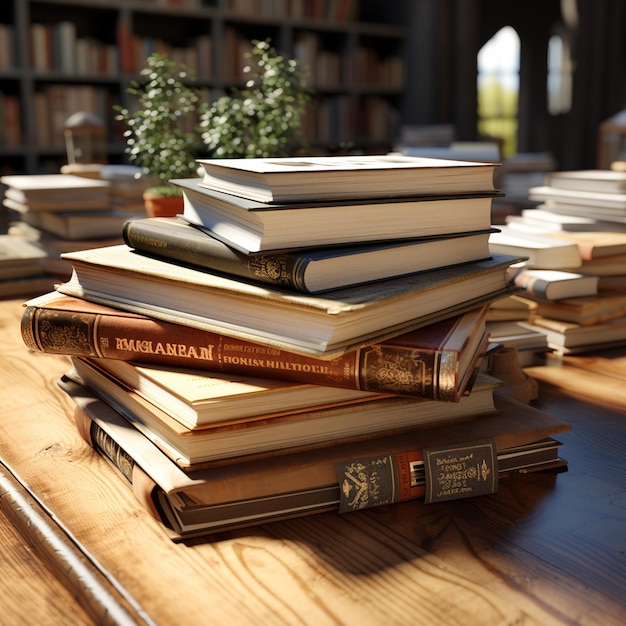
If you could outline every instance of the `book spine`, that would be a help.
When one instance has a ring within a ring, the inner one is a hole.
[[[287,254],[262,254],[248,255],[234,250],[191,226],[180,229],[174,224],[148,220],[128,221],[124,226],[122,232],[125,243],[130,247],[142,253],[184,263],[188,265],[225,273],[249,280],[256,281],[307,293],[303,278],[307,263],[306,258]]]
[[[21,332],[24,343],[33,351],[66,355],[125,360],[179,367],[189,367],[219,372],[250,375],[313,384],[458,402],[457,377],[450,375],[450,364],[458,359],[455,352],[384,343],[376,344],[327,360],[286,352],[279,349],[171,323],[138,316],[122,316],[25,306],[21,322]]]
[[[155,503],[154,492],[158,487],[154,481],[136,464],[134,460],[118,442],[95,422],[87,412],[77,406],[74,410],[74,419],[78,432],[88,445],[105,459],[127,482],[131,487],[135,496],[143,506],[158,522],[165,523]]]

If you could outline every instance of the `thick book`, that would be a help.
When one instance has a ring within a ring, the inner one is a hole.
[[[122,309],[295,352],[330,357],[367,344],[376,343],[475,308],[508,293],[512,289],[506,270],[518,259],[500,255],[484,260],[329,292],[322,297],[257,285],[142,255],[123,245],[74,252],[62,255],[74,265],[71,279],[56,288],[62,293]]]
[[[241,159],[199,159],[199,163],[204,169],[203,185],[209,188],[265,202],[297,201],[304,199],[330,200],[343,199],[479,192],[495,191],[493,177],[497,163],[440,159],[387,154],[383,155],[319,157],[296,157]]]
[[[626,316],[599,323],[588,325],[577,324],[544,317],[536,316],[532,322],[519,322],[526,327],[544,333],[547,338],[549,348],[557,354],[570,354],[603,349],[611,347],[626,345]]]
[[[316,293],[482,259],[489,258],[488,231],[461,234],[454,236],[377,244],[322,248],[309,248],[289,251],[245,254],[218,240],[209,233],[177,217],[169,218],[148,218],[129,221],[123,227],[123,237],[127,245],[141,253],[254,281],[265,283],[306,293]]]
[[[257,460],[243,460],[195,471],[183,471],[144,436],[108,405],[68,379],[62,379],[59,384],[74,399],[76,425],[83,438],[122,474],[141,503],[160,522],[173,540],[322,512],[347,512],[425,497],[427,474],[424,458],[431,448],[450,447],[458,457],[458,448],[494,442],[499,478],[508,473],[563,469],[567,463],[559,457],[559,443],[552,436],[570,430],[569,425],[529,406],[501,397],[495,399],[497,414],[484,416],[459,423],[411,429],[399,435],[393,435]],[[349,473],[349,469],[362,471],[360,478]]]
[[[515,275],[514,280],[517,287],[522,290],[520,294],[529,297],[550,300],[583,296],[597,295],[599,282],[598,276],[558,270],[531,269],[520,268]]]
[[[175,179],[171,181],[182,189],[184,202],[183,217],[191,223],[204,227],[216,238],[245,253],[303,247],[334,246],[363,243],[378,243],[402,239],[471,232],[489,229],[491,225],[491,208],[493,195],[459,195],[386,198],[365,198],[340,202],[315,202],[306,197],[292,203],[268,204],[200,187],[200,179]]]
[[[492,252],[526,257],[525,267],[532,268],[551,269],[574,268],[583,264],[578,246],[575,242],[553,238],[541,234],[521,233],[506,226],[499,226],[497,232],[490,233],[489,240],[489,247]]]
[[[129,386],[103,369],[98,361],[72,357],[73,371],[67,375],[88,387],[93,393],[113,406],[183,468],[210,462],[248,455],[261,457],[287,450],[327,446],[333,442],[363,439],[379,435],[384,432],[400,431],[419,424],[464,420],[471,416],[493,413],[493,390],[498,381],[481,373],[470,394],[463,396],[457,404],[421,398],[374,394],[359,400],[311,407],[293,411],[278,411],[273,415],[264,414],[260,407],[258,416],[208,424],[192,429],[181,423],[179,413],[175,416],[147,399],[147,394]]]
[[[587,191],[609,193],[626,193],[626,173],[618,171],[594,169],[589,169],[585,170],[557,171],[547,173],[545,181],[546,185],[559,189]]]
[[[117,359],[175,367],[187,367],[231,374],[267,378],[369,391],[431,398],[446,401],[457,401],[465,393],[473,374],[485,352],[485,317],[488,309],[486,305],[380,343],[366,346],[329,360],[301,355],[194,328],[131,313],[64,295],[55,291],[34,298],[25,303],[21,325],[22,338],[30,350],[72,356]]]

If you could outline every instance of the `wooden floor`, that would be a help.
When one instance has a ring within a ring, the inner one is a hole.
[[[346,515],[325,514],[174,545],[138,504],[123,481],[79,438],[71,419],[71,402],[55,387],[55,379],[68,368],[65,358],[28,353],[19,336],[20,301],[0,302],[0,424],[1,492],[0,624],[77,624],[82,623],[272,625],[501,625],[505,626],[551,625],[622,626],[626,621],[626,352],[618,351],[593,359],[581,359],[528,370],[539,382],[539,406],[572,424],[572,431],[560,436],[569,467],[568,473],[519,476],[501,480],[499,492],[492,496],[428,505],[415,501]]]

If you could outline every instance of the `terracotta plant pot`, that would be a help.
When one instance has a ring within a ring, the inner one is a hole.
[[[165,196],[150,192],[145,192],[143,196],[146,212],[149,217],[172,217],[183,213],[183,200],[182,196]]]

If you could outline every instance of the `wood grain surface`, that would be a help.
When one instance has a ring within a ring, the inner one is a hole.
[[[69,367],[65,357],[28,353],[19,336],[21,301],[0,301],[0,453],[7,475],[16,477],[17,488],[29,493],[60,542],[75,547],[85,578],[59,568],[47,551],[33,563],[31,544],[41,544],[42,538],[14,514],[6,496],[0,503],[13,527],[3,526],[0,535],[12,547],[3,554],[0,588],[0,624],[9,613],[16,623],[56,623],[33,619],[46,596],[64,603],[54,590],[60,582],[77,600],[65,624],[79,623],[83,610],[93,622],[124,621],[141,624],[324,625],[550,625],[620,626],[626,622],[626,417],[621,398],[600,402],[605,395],[616,396],[609,378],[597,372],[591,380],[581,368],[565,365],[530,369],[540,384],[538,405],[573,425],[573,430],[560,436],[570,467],[568,473],[513,476],[502,480],[497,495],[429,505],[414,501],[345,515],[324,514],[177,544],[168,539],[160,526],[146,514],[120,477],[80,439],[71,419],[73,404],[56,388],[55,379]],[[4,563],[13,576],[27,580],[32,596],[10,597]],[[595,391],[583,397],[572,373],[580,371]],[[41,575],[42,568],[57,576]]]

